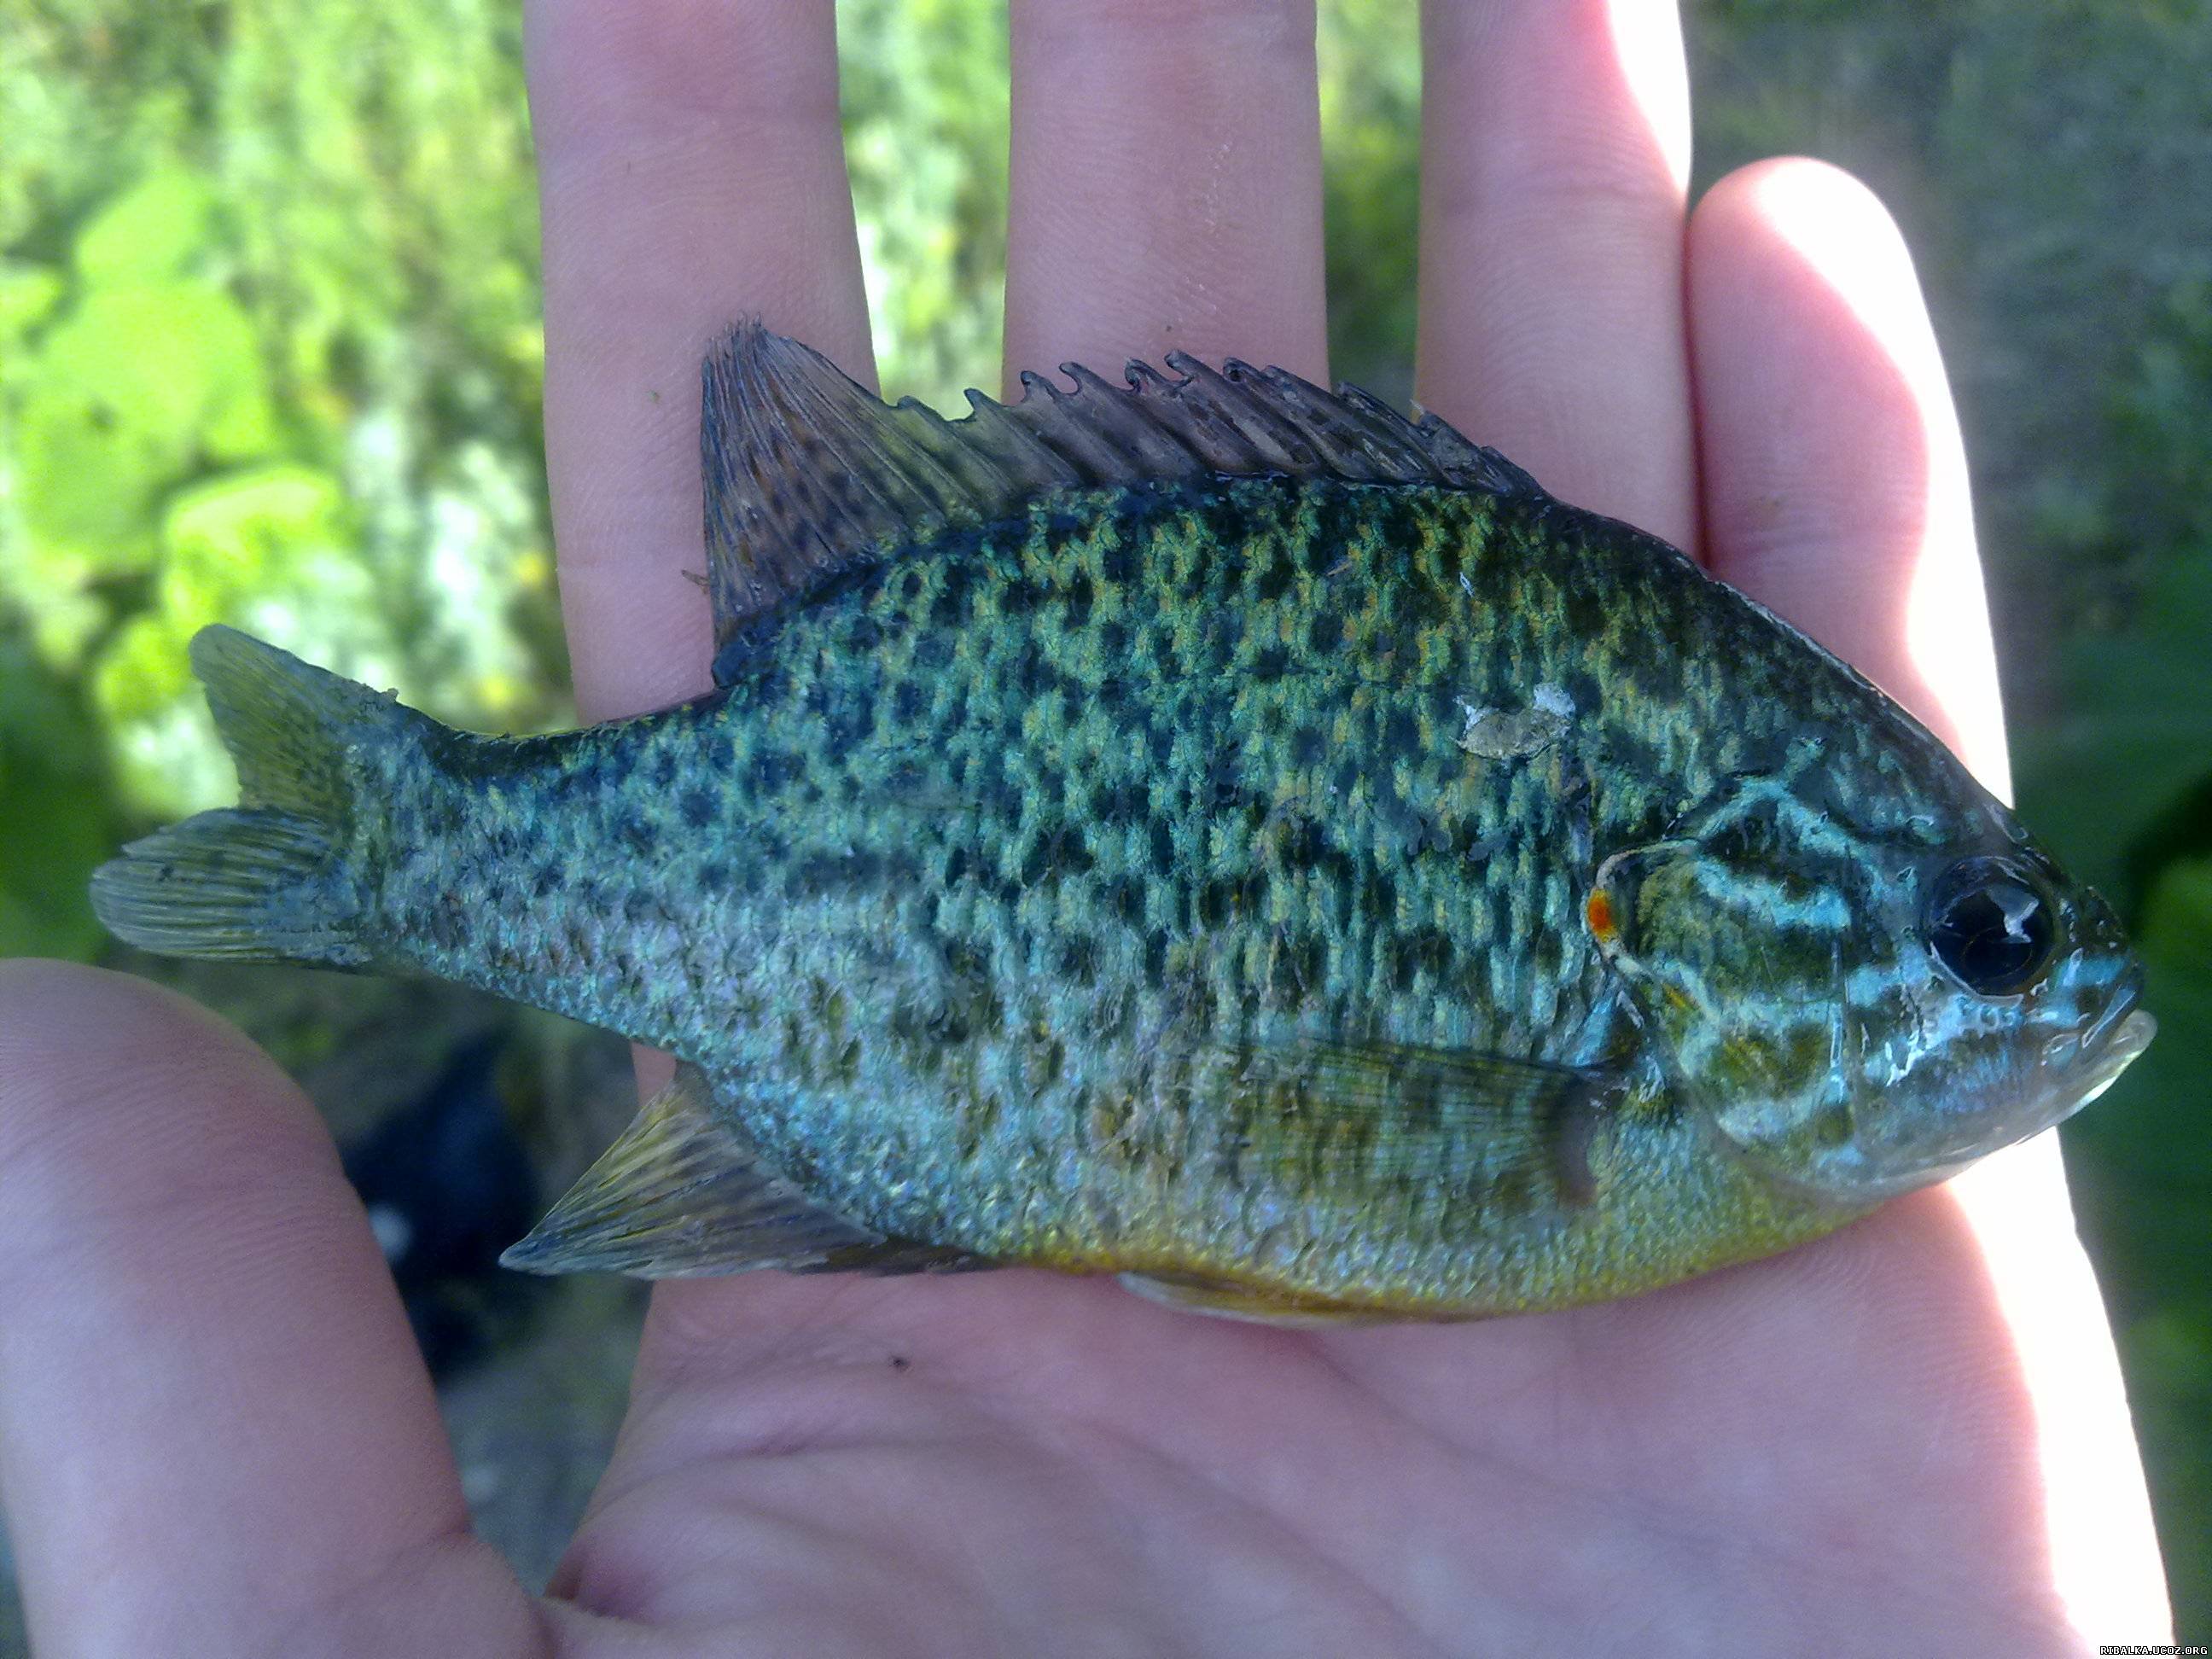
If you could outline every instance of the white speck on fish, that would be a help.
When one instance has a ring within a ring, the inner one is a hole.
[[[1474,705],[1462,700],[1459,704],[1467,723],[1455,741],[1462,750],[1492,760],[1521,759],[1543,751],[1565,734],[1576,712],[1572,699],[1564,689],[1552,683],[1540,683],[1531,692],[1531,706],[1518,710]]]

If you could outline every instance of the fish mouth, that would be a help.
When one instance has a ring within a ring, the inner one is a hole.
[[[2158,1030],[2154,1017],[2136,1006],[2142,994],[2142,975],[2139,967],[2118,986],[2106,1006],[2075,1042],[2072,1057],[2061,1066],[2050,1067],[2042,1087],[2030,1091],[1998,1118],[1978,1121],[1964,1137],[1913,1149],[1893,1147],[1881,1168],[1868,1165],[1844,1182],[1832,1184],[1784,1176],[1785,1183],[1832,1201],[1870,1205],[1950,1177],[1988,1154],[2062,1123],[2104,1094],[2148,1046]]]
[[[2142,990],[2140,969],[2124,984],[2082,1041],[2082,1051],[2086,1058],[2080,1091],[2064,1115],[2069,1116],[2103,1095],[2125,1070],[2146,1049],[2158,1029],[2153,1015],[2136,1006]]]
[[[2075,1041],[2071,1061],[2059,1068],[2045,1097],[2046,1107],[2028,1133],[2066,1121],[2104,1094],[2148,1046],[2158,1030],[2154,1018],[2137,1006],[2144,986],[2141,965],[2135,965],[2115,987],[2112,996],[2094,1023]]]

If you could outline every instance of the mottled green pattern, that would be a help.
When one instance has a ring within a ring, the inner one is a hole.
[[[716,695],[684,708],[553,738],[471,738],[228,629],[198,635],[191,659],[239,766],[242,801],[137,842],[94,878],[95,908],[124,938],[188,954],[421,969],[558,1010],[672,1050],[698,1068],[516,1259],[535,1267],[909,1267],[956,1258],[1125,1272],[1273,1312],[1473,1314],[1612,1296],[1783,1247],[2059,1119],[2099,1091],[2149,1040],[2136,966],[2107,907],[2062,875],[1932,737],[1842,665],[1650,537],[1562,506],[1450,434],[1376,436],[1455,456],[1486,485],[1210,475],[1064,490],[836,562],[765,614],[724,615]],[[1201,381],[1194,367],[1177,403],[1093,404],[1091,436],[1109,446],[1214,420],[1321,395],[1264,377]],[[2035,956],[1992,989],[1944,951],[2015,951],[1997,896],[2034,918]],[[1366,452],[1316,425],[1347,466]],[[839,378],[860,425],[878,407]]]
[[[1980,810],[1963,774],[1913,764],[1930,743],[1858,682],[1648,538],[1541,500],[1265,478],[1046,499],[1021,523],[959,531],[901,553],[775,618],[736,685],[687,708],[554,739],[436,739],[437,771],[389,751],[389,827],[361,862],[379,870],[386,956],[612,1027],[697,1060],[768,1156],[834,1208],[879,1230],[1014,1260],[1231,1273],[1271,1286],[1417,1305],[1519,1306],[1621,1291],[1832,1226],[1850,1210],[1782,1198],[1712,1152],[1648,1056],[1581,912],[1598,860],[1658,838],[1737,772],[1777,770],[1808,730],[1827,733],[1820,780],[1890,827]],[[1243,1081],[1231,1054],[1301,1036],[1619,1066],[1630,1078],[1591,1139],[1594,1197],[1563,1194],[1547,1164],[1502,1159],[1492,1123],[1394,1118],[1382,1132],[1281,1107],[1315,1091]],[[1571,708],[1556,741],[1500,758],[1464,744],[1480,709]]]

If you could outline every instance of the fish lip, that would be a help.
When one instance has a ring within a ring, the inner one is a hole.
[[[2141,964],[2135,964],[2118,984],[2103,1012],[2081,1038],[2081,1052],[2087,1054],[2099,1050],[2136,1008],[2143,991],[2144,975]]]
[[[2118,983],[2105,1009],[2081,1036],[2075,1062],[2069,1068],[2070,1088],[2052,1092],[2059,1109],[2049,1114],[2041,1127],[2047,1128],[2067,1121],[2104,1094],[2147,1047],[2156,1033],[2156,1019],[2137,1006],[2142,994],[2144,974],[2139,963]]]
[[[2080,1081],[2069,1103],[2052,1121],[2062,1121],[2098,1098],[2148,1046],[2157,1029],[2154,1017],[2137,1007],[2143,992],[2144,973],[2139,963],[2118,983],[2104,1010],[2081,1037],[2074,1073]]]
[[[2147,1012],[2132,1007],[2132,998],[2129,1006],[2111,1011],[2093,1029],[2100,1040],[2093,1061],[2086,1067],[2086,1079],[2075,1100],[2063,1115],[2069,1116],[2100,1097],[2148,1047],[2158,1030],[2155,1018]]]

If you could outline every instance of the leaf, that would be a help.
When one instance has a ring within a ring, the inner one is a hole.
[[[2212,1419],[2212,1298],[2204,1295],[2201,1279],[2185,1282],[2193,1286],[2124,1328],[2119,1344],[2128,1382],[2128,1395],[2145,1451],[2146,1471],[2167,1543],[2166,1553],[2178,1610],[2186,1621],[2188,1605],[2212,1605],[2212,1562],[2185,1541],[2202,1535],[2201,1518],[2212,1510],[2212,1444],[2203,1428]]]
[[[2074,690],[2071,710],[2046,731],[2031,734],[2022,744],[2020,793],[2022,817],[2048,840],[2070,872],[2108,894],[2122,896],[2128,855],[2186,795],[2212,778],[2212,697],[2206,695],[2203,667],[2206,640],[2212,640],[2212,547],[2173,556],[2160,568],[2144,595],[2136,623],[2126,634],[2079,641],[2067,653],[2067,678]]]
[[[275,440],[274,417],[253,334],[245,313],[223,289],[200,281],[176,281],[92,291],[43,337],[24,376],[30,388],[19,426],[25,521],[34,543],[68,549],[98,574],[141,568],[153,551],[149,526],[155,499],[191,471],[202,451],[234,457],[264,449]]]
[[[206,177],[197,170],[172,164],[156,168],[112,200],[80,232],[74,251],[74,264],[89,286],[100,287],[170,278],[185,269],[193,256],[204,251],[214,239],[216,194]]]
[[[336,479],[319,470],[288,463],[232,472],[194,487],[176,498],[162,521],[161,543],[170,562],[170,579],[205,584],[225,593],[253,591],[303,544],[329,547],[346,541],[343,490]],[[219,619],[214,603],[190,625]]]
[[[2212,858],[2178,860],[2163,872],[2147,907],[2139,945],[2147,960],[2179,974],[2203,975],[2212,988]]]
[[[112,850],[117,834],[101,789],[97,742],[74,697],[39,664],[26,641],[0,631],[0,956],[33,954],[90,958],[101,937],[87,901],[86,886],[92,868]]]
[[[318,469],[283,463],[228,473],[179,494],[162,520],[155,608],[128,621],[106,645],[94,667],[90,690],[108,728],[109,754],[126,802],[149,817],[171,817],[223,804],[231,795],[230,770],[185,661],[191,636],[209,622],[228,621],[342,674],[380,685],[404,683],[403,655],[360,552],[349,505],[337,480]]]
[[[2176,860],[2161,872],[2148,895],[2137,940],[2147,973],[2142,1005],[2160,1023],[2151,1046],[2104,1097],[2069,1124],[2067,1144],[2093,1161],[2099,1182],[2127,1199],[2106,1212],[2107,1229],[2136,1259],[2190,1267],[2189,1282],[2202,1283],[2212,1268],[2212,1167],[2202,1157],[2180,1155],[2203,1144],[2203,1079],[2212,1068],[2212,857]]]
[[[34,264],[0,262],[0,348],[11,348],[14,341],[42,319],[63,293],[64,284],[60,273],[47,266]]]

